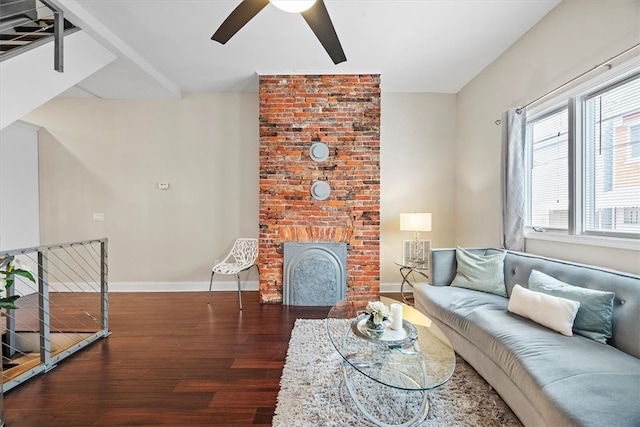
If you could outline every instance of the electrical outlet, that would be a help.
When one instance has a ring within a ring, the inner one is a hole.
[[[93,213],[93,221],[100,222],[104,221],[105,217],[104,213]]]
[[[169,188],[169,183],[167,182],[158,182],[157,187],[161,190],[168,190]]]

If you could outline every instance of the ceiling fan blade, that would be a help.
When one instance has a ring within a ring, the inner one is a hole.
[[[244,26],[248,22],[269,3],[269,0],[243,0],[233,11],[220,26],[211,39],[224,44]]]
[[[308,24],[335,64],[346,61],[346,57],[343,50],[329,15],[323,0],[317,0],[315,4],[309,9],[301,13]]]

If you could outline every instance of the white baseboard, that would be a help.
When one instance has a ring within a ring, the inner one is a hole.
[[[208,291],[209,287],[209,282],[200,282],[109,282],[108,286],[109,292],[193,292]],[[100,287],[100,283],[71,283],[49,282],[50,292],[99,292]],[[237,281],[214,281],[212,285],[212,291],[237,291]],[[252,281],[242,281],[242,290],[251,291],[256,291],[260,288],[257,280]]]
[[[109,282],[109,292],[195,292],[208,291],[209,286],[209,282],[201,281],[203,282]],[[70,284],[50,283],[51,291],[56,292],[72,291],[77,292],[94,292],[98,290],[100,286],[96,283],[88,284],[85,287],[78,284]],[[237,291],[237,282],[233,281],[214,281],[212,285],[212,291]],[[380,284],[380,292],[385,293],[395,293],[400,291],[400,282],[388,282]],[[254,280],[252,281],[242,281],[242,289],[245,291],[259,291],[259,282]]]
[[[395,293],[400,292],[400,282],[388,282],[384,283],[380,283],[380,292],[383,293]],[[405,291],[407,287],[405,285]]]
[[[109,292],[193,292],[208,291],[209,287],[209,282],[111,282],[109,285]],[[214,281],[212,284],[212,291],[237,291],[237,281]],[[255,281],[242,281],[242,291],[257,291],[259,288],[259,282]]]

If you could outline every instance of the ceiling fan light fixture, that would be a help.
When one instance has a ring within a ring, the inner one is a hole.
[[[287,12],[294,13],[298,13],[306,11],[310,8],[315,4],[316,0],[269,0],[271,4],[280,9]]]

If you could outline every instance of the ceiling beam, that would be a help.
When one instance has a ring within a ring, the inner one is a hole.
[[[92,15],[76,0],[49,0],[49,2],[54,4],[63,10],[66,18],[112,52],[131,61],[168,91],[171,97],[180,99],[182,96],[182,92],[178,85],[177,85],[147,61],[130,46],[116,35]]]

